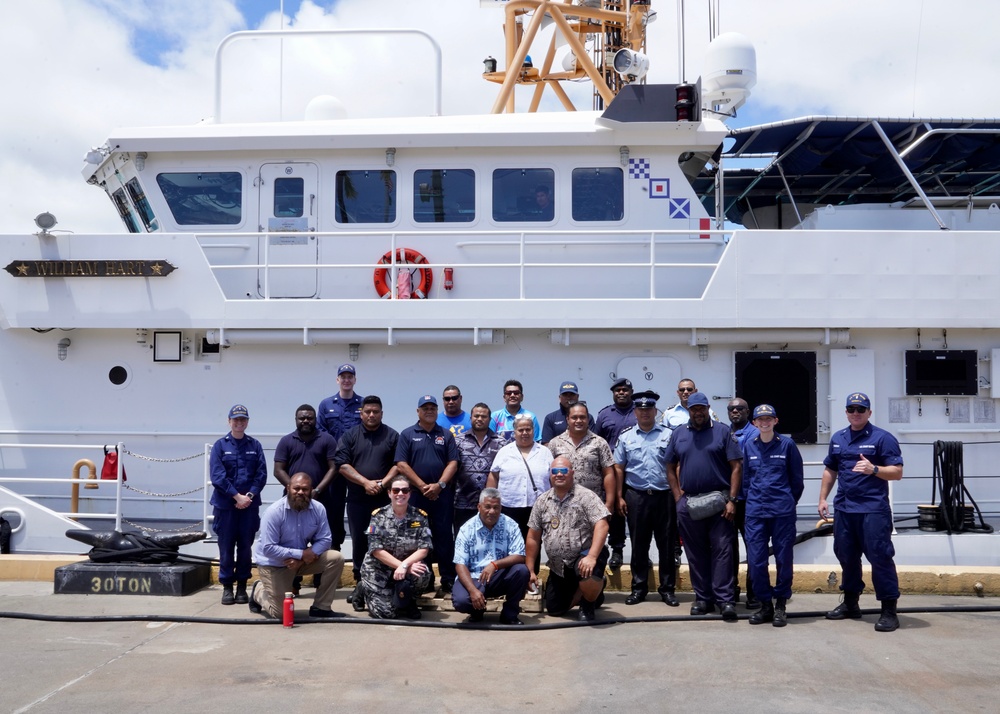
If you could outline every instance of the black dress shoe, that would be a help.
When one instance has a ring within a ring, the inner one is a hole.
[[[696,600],[692,606],[690,612],[691,616],[697,616],[704,615],[715,612],[715,607],[713,603],[709,603],[705,601]]]
[[[485,610],[473,610],[469,615],[467,619],[467,623],[480,623],[484,620]]]
[[[248,607],[250,612],[256,614],[262,614],[262,606],[256,601],[256,594],[258,589],[262,587],[261,581],[257,580],[252,585],[248,598]]]
[[[321,608],[314,606],[310,606],[309,611],[309,617],[314,618],[339,618],[346,617],[345,613],[336,612],[331,610]]]
[[[582,603],[578,615],[578,620],[588,622],[594,621],[596,617],[594,609],[592,605],[589,607],[584,607]]]
[[[619,548],[613,548],[611,556],[608,561],[608,567],[612,570],[617,570],[623,565],[623,549]]]
[[[525,624],[521,620],[517,618],[509,619],[505,617],[501,616],[499,619],[499,624],[504,625],[521,626]]]
[[[734,622],[738,620],[738,615],[736,611],[734,603],[728,602],[722,604],[721,608],[722,620],[729,622]]]
[[[679,601],[673,592],[666,592],[661,594],[661,598],[663,602],[669,606],[674,607],[679,607]]]
[[[640,603],[644,601],[649,591],[642,590],[637,591],[632,591],[625,601],[625,605],[635,605]]]

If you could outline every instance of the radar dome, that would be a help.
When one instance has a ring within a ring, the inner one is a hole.
[[[306,108],[304,117],[306,121],[317,121],[343,119],[347,117],[347,110],[343,103],[335,97],[330,95],[318,95],[309,102]]]
[[[724,33],[715,38],[710,44],[705,57],[705,68],[701,78],[702,86],[703,109],[710,110],[718,106],[723,113],[731,115],[745,102],[757,80],[755,49],[748,38],[738,33]]]

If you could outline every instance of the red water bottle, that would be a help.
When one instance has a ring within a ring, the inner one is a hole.
[[[294,594],[286,591],[283,604],[283,626],[286,628],[291,628],[294,624]]]

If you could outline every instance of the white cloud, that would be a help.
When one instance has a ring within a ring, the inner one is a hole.
[[[58,215],[61,227],[81,232],[122,230],[108,199],[81,179],[82,156],[119,126],[194,123],[213,113],[214,52],[219,39],[246,26],[236,0],[33,0],[7,4],[0,32],[0,66],[4,66],[4,110],[0,114],[0,233],[33,231],[32,217],[45,209]],[[721,30],[745,33],[757,46],[758,84],[739,121],[768,121],[815,113],[891,116],[995,116],[995,92],[989,87],[1000,65],[1000,51],[993,36],[1000,7],[974,0],[839,0],[835,3],[765,0],[757,3],[723,1]],[[380,116],[431,112],[432,55],[420,41],[397,38],[286,44],[282,73],[289,82],[282,96],[285,118],[297,118],[312,95],[328,93]],[[422,29],[436,37],[443,47],[445,67],[445,113],[484,113],[491,107],[497,88],[481,79],[483,57],[503,58],[502,11],[480,9],[476,0],[340,0],[330,8],[305,0],[292,20],[293,28],[389,27]],[[243,118],[277,98],[277,53],[254,58],[236,45],[227,59],[226,117]],[[677,82],[676,16],[673,3],[657,2],[659,18],[650,28],[651,82]],[[688,77],[697,77],[708,37],[705,4],[687,2]],[[149,33],[166,46],[155,65],[144,63],[135,52]],[[572,92],[581,108],[589,106],[590,86],[579,85]],[[276,10],[264,19],[264,28],[276,29],[279,22]],[[527,106],[528,91],[520,92],[519,107]],[[532,54],[538,63],[545,52],[541,47]]]

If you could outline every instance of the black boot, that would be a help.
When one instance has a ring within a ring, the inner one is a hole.
[[[783,627],[787,625],[786,604],[786,598],[777,598],[774,609],[772,625],[775,627]]]
[[[247,590],[247,581],[237,581],[237,583],[234,601],[237,604],[248,604],[249,600]]]
[[[897,599],[887,599],[881,601],[881,615],[874,627],[876,631],[883,632],[891,632],[899,628],[899,623],[896,610],[897,606]]]
[[[235,604],[235,598],[232,584],[224,584],[223,587],[223,593],[221,599],[221,605],[231,605]]]
[[[623,548],[613,548],[611,556],[608,562],[608,566],[611,570],[616,571],[621,568],[623,561]]]
[[[750,616],[749,621],[750,625],[756,625],[774,621],[775,611],[771,600],[769,599],[761,602],[761,608]]]
[[[856,619],[862,618],[862,613],[859,607],[859,601],[860,593],[843,592],[844,599],[836,608],[826,613],[825,618],[831,620]]]

